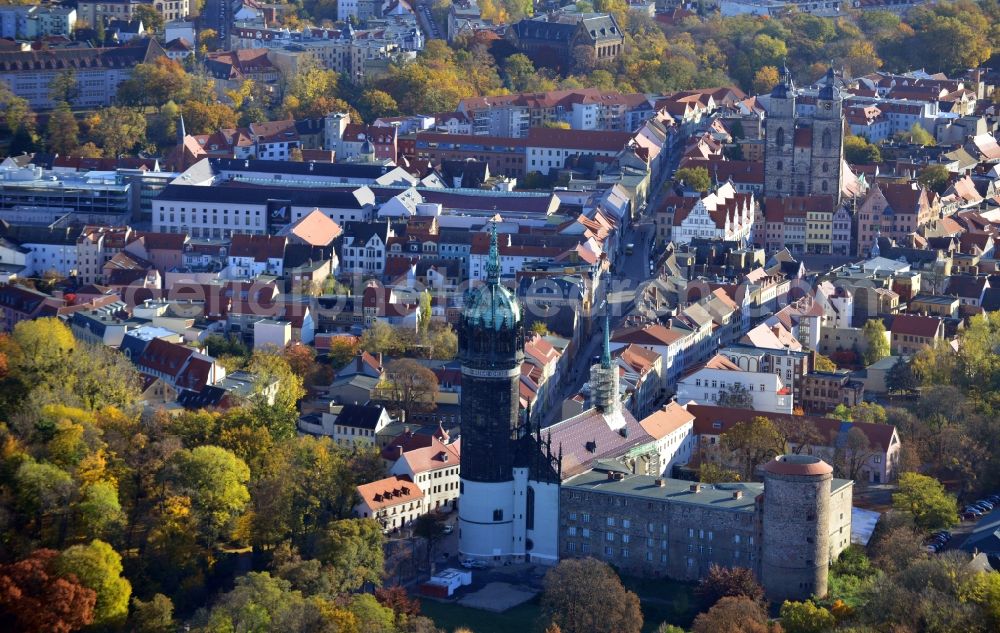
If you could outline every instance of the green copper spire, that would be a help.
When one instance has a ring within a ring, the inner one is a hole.
[[[610,333],[609,317],[605,314],[604,325],[604,331],[603,350],[601,360],[601,364],[602,368],[611,369]]]
[[[490,248],[488,261],[486,266],[487,282],[491,284],[499,284],[501,268],[500,259],[498,249],[498,239],[496,222],[492,222],[490,232]]]

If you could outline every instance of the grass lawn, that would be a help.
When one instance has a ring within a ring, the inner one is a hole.
[[[450,633],[460,627],[465,627],[476,633],[535,633],[541,631],[538,620],[541,608],[538,597],[503,613],[494,613],[465,607],[452,603],[442,603],[430,600],[421,600],[422,613],[433,620],[437,626]],[[643,633],[651,633],[662,621],[688,628],[697,613],[693,593],[694,585],[667,580],[656,580],[625,577],[623,581],[628,589],[637,593],[641,599],[644,622]]]
[[[540,610],[538,599],[536,598],[513,608],[503,613],[494,613],[466,607],[453,603],[443,603],[431,600],[421,600],[421,613],[432,619],[436,625],[449,633],[460,627],[467,627],[475,633],[531,633],[535,631]]]

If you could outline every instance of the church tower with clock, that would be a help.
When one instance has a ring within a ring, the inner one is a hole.
[[[840,203],[843,186],[843,141],[846,125],[843,110],[843,98],[832,66],[813,94],[798,94],[787,67],[780,70],[779,81],[768,97],[767,116],[765,120],[765,168],[764,195],[768,197],[807,196],[833,196],[835,206]]]
[[[485,283],[467,293],[458,328],[459,349],[462,377],[461,411],[462,421],[460,475],[459,528],[460,551],[465,557],[496,560],[510,556],[517,541],[515,522],[515,464],[517,460],[519,428],[518,424],[520,368],[524,358],[524,332],[521,308],[515,296],[500,281],[500,263],[495,224],[491,229],[491,242]]]

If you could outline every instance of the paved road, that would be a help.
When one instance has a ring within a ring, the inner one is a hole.
[[[430,9],[429,3],[418,3],[416,7],[415,13],[418,24],[425,35],[427,40],[436,39],[446,39],[446,34],[442,32],[439,26],[433,19]]]
[[[202,10],[201,17],[201,28],[211,28],[217,32],[220,45],[222,50],[226,50],[229,48],[228,43],[232,21],[232,9],[230,0],[205,0],[205,4]]]
[[[632,243],[634,247],[632,255],[620,254],[616,259],[616,269],[595,297],[594,322],[591,336],[582,341],[569,375],[563,379],[557,393],[551,395],[543,426],[550,426],[561,418],[561,405],[564,399],[578,392],[589,378],[589,372],[594,360],[600,354],[603,341],[604,313],[607,312],[612,330],[632,308],[638,292],[652,277],[650,266],[655,235],[655,227],[652,216],[662,194],[662,185],[672,174],[678,163],[680,150],[683,146],[683,139],[679,139],[670,149],[667,163],[659,182],[651,186],[652,193],[647,203],[646,210],[626,231],[622,244]]]

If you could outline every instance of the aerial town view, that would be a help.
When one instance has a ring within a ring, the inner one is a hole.
[[[1000,0],[0,0],[0,632],[35,633],[993,633],[1000,631]]]

